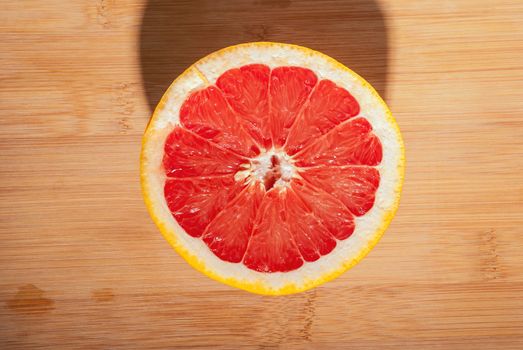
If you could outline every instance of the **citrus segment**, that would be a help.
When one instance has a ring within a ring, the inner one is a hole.
[[[251,185],[246,188],[223,209],[208,225],[202,238],[212,252],[222,260],[237,263],[241,261],[245,253],[251,235],[256,214],[264,193],[261,187],[256,185]]]
[[[314,166],[319,165],[323,166],[336,165],[363,165],[376,166],[382,161],[382,147],[380,142],[376,135],[372,133],[372,127],[366,119],[358,117],[350,120],[338,126],[322,137],[314,141],[300,153],[295,155],[296,165],[302,167]]]
[[[249,268],[261,272],[285,272],[294,270],[303,265],[303,260],[301,255],[293,240],[287,221],[291,219],[286,211],[278,191],[276,190],[270,190],[264,197],[260,205],[255,225],[243,262]]]
[[[351,166],[345,167],[324,167],[310,168],[300,172],[304,179],[321,188],[326,192],[331,194],[342,202],[354,215],[361,216],[368,212],[372,208],[375,198],[375,193],[378,187],[380,180],[379,171],[372,167],[361,166],[357,167]]]
[[[336,241],[327,229],[314,215],[310,208],[291,190],[286,190],[280,197],[283,202],[286,213],[287,223],[293,239],[304,260],[308,262],[316,261],[323,255],[330,253],[336,247]]]
[[[219,77],[216,83],[217,87],[223,91],[224,95],[232,109],[245,121],[245,128],[257,142],[257,143],[268,150],[272,144],[271,137],[268,108],[268,90],[270,70],[269,66],[258,64],[253,64],[229,70]]]
[[[337,125],[346,120],[357,115],[360,109],[359,105],[355,98],[346,90],[338,86],[329,80],[321,80],[312,93],[308,102],[294,124],[290,131],[285,147],[286,152],[291,156],[306,146],[309,142],[326,133]]]
[[[240,157],[214,145],[183,128],[176,127],[168,136],[165,142],[163,161],[163,167],[167,176],[172,177],[212,176],[235,173],[239,167],[245,160]]]
[[[254,156],[259,154],[259,150],[253,139],[241,126],[240,119],[229,107],[225,99],[219,89],[214,86],[194,92],[184,103],[180,110],[180,120],[183,126],[208,140],[220,145],[224,148],[245,156]]]
[[[187,233],[194,237],[200,237],[211,220],[225,207],[228,202],[240,192],[242,184],[235,181],[232,175],[226,176],[206,178],[168,178],[165,183],[164,191],[167,204],[173,216]]]
[[[329,231],[336,239],[343,240],[349,237],[354,232],[354,223],[353,216],[344,205],[344,204],[330,194],[301,180],[297,180],[293,182],[293,190],[308,207],[313,214]]]
[[[288,133],[297,116],[317,82],[317,76],[309,69],[298,67],[277,67],[272,70],[270,78],[269,89],[270,121],[272,128],[273,145],[280,148],[285,142]]]

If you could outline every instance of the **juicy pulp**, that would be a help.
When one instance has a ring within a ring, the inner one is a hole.
[[[369,122],[359,114],[359,104],[349,92],[328,80],[319,80],[312,70],[299,67],[279,67],[272,69],[262,64],[253,64],[229,70],[220,76],[215,85],[193,92],[185,101],[180,110],[180,125],[176,126],[165,141],[163,166],[166,177],[164,196],[174,217],[187,234],[202,240],[219,259],[232,263],[241,263],[253,270],[267,273],[292,271],[329,253],[337,246],[337,241],[347,239],[355,229],[354,217],[365,215],[374,205],[375,194],[380,182],[378,166],[382,159],[382,147]]]

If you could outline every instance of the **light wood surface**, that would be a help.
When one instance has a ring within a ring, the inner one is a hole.
[[[0,349],[257,348],[316,349],[523,349],[523,3],[519,1],[338,1],[156,1],[76,0],[64,1],[1,1],[0,7]],[[189,64],[215,49],[240,42],[260,40],[291,42],[321,50],[360,72],[384,95],[398,121],[406,143],[407,172],[400,210],[383,239],[366,259],[339,279],[306,293],[283,297],[257,296],[221,285],[193,270],[165,242],[150,219],[141,198],[138,169],[141,136],[153,107],[170,81]]]

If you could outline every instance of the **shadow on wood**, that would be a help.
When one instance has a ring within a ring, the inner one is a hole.
[[[149,105],[152,110],[172,81],[189,66],[200,58],[218,49],[243,42],[256,41],[271,41],[298,44],[318,50],[338,60],[361,75],[373,85],[384,98],[386,98],[387,55],[388,53],[386,28],[382,14],[377,4],[373,0],[325,1],[295,1],[255,0],[251,1],[235,0],[230,1],[202,0],[189,1],[149,0],[144,13],[141,29],[140,48],[141,70]]]

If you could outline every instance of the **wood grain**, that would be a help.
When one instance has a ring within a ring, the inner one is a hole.
[[[515,0],[409,1],[402,0],[366,1],[182,1],[48,0],[2,1],[0,5],[0,289],[0,349],[254,348],[311,349],[523,349],[523,98],[523,2]],[[400,210],[384,238],[367,258],[339,279],[306,293],[283,297],[263,297],[242,292],[214,282],[190,268],[163,240],[146,212],[140,193],[138,165],[141,136],[151,111],[167,84],[189,64],[215,49],[235,43],[255,40],[292,42],[322,50],[361,72],[384,94],[399,123],[406,143],[407,173]]]

